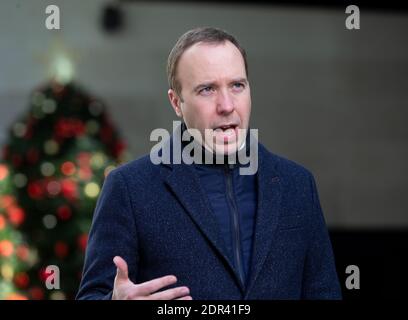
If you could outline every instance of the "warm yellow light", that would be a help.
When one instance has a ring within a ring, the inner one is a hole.
[[[4,264],[1,268],[1,273],[2,277],[8,281],[11,281],[14,275],[14,271],[12,267],[8,264]]]
[[[58,82],[62,84],[66,84],[68,83],[73,79],[74,75],[74,66],[72,62],[67,55],[62,52],[59,52],[55,54],[55,55],[52,59],[50,65],[50,76],[56,80]]]
[[[63,38],[61,34],[55,34],[48,45],[41,53],[36,54],[36,59],[45,66],[44,71],[48,78],[62,85],[64,85],[74,80],[76,67],[80,55],[75,50],[71,49],[65,38]],[[45,112],[52,112],[52,105],[47,105]],[[41,99],[37,99],[36,105],[42,106]],[[44,99],[46,97],[38,97]]]
[[[98,184],[94,182],[91,182],[86,184],[84,191],[87,197],[88,196],[90,198],[94,198],[98,196],[100,191],[100,188]]]

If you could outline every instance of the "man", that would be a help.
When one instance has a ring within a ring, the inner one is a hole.
[[[177,42],[168,59],[169,99],[177,115],[183,119],[183,124],[166,144],[174,147],[178,135],[187,131],[202,148],[204,155],[212,154],[215,159],[224,158],[225,163],[175,163],[174,157],[170,163],[154,164],[149,156],[133,161],[111,172],[106,179],[95,212],[87,249],[83,277],[77,299],[337,299],[341,297],[332,250],[319,201],[315,183],[311,173],[301,166],[269,152],[258,142],[251,142],[249,131],[251,100],[246,54],[235,38],[221,30],[213,28],[198,28],[185,33]],[[229,158],[244,152],[251,152],[253,144],[257,147],[255,157],[258,162],[256,173],[243,175],[239,171],[246,165],[239,163],[230,165]]]

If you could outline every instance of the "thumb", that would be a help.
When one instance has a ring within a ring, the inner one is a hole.
[[[119,256],[115,256],[113,260],[113,261],[117,268],[117,273],[116,278],[119,280],[128,280],[128,266],[125,260]]]

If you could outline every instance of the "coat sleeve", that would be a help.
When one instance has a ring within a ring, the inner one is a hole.
[[[94,214],[86,251],[84,267],[80,286],[76,299],[87,300],[111,299],[114,279],[116,274],[116,267],[113,262],[113,258],[118,255],[122,257],[128,264],[130,280],[135,279],[137,270],[138,256],[138,249],[137,236],[134,212],[125,180],[123,175],[118,169],[114,169],[107,177],[104,182],[101,194],[97,202]]]
[[[317,189],[315,181],[311,174],[310,179],[313,203],[312,208],[312,217],[311,221],[312,235],[305,262],[302,287],[302,299],[326,299],[337,300],[342,298],[341,289],[336,270],[334,257],[328,232],[320,203]]]

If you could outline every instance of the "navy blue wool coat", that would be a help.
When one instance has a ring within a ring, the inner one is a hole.
[[[164,289],[179,286],[188,286],[194,300],[221,299],[341,299],[341,292],[336,272],[332,248],[322,212],[314,179],[310,172],[301,166],[271,153],[259,143],[258,152],[259,163],[257,178],[258,199],[252,257],[250,264],[251,273],[245,288],[239,280],[239,276],[228,258],[223,238],[216,219],[210,211],[205,195],[193,166],[185,164],[167,164],[153,165],[148,155],[111,171],[105,181],[95,211],[87,248],[83,275],[77,299],[111,299],[116,268],[112,260],[117,254],[128,262],[130,278],[135,284],[171,274],[177,276],[178,282]]]

